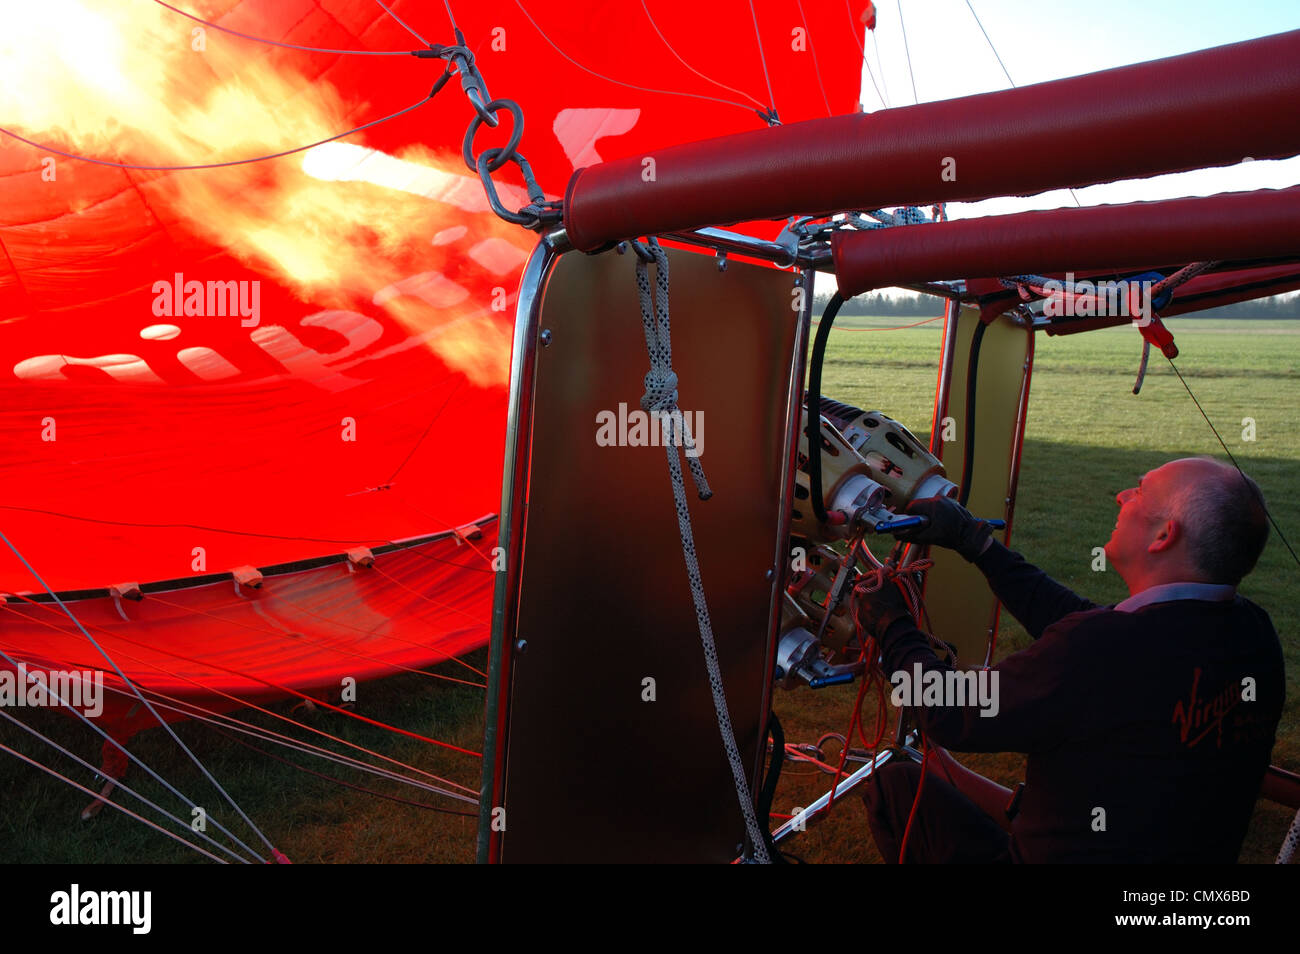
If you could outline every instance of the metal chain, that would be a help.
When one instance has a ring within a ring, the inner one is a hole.
[[[462,143],[462,156],[468,168],[479,176],[492,209],[501,219],[532,229],[541,229],[559,222],[561,217],[559,202],[548,202],[526,158],[517,151],[524,129],[524,116],[520,106],[511,99],[492,99],[471,50],[466,46],[463,34],[457,29],[455,46],[431,45],[428,51],[417,51],[415,55],[424,58],[438,58],[448,61],[445,69],[429,96],[436,94],[454,75],[459,75],[462,88],[475,111]],[[530,203],[516,212],[508,210],[501,201],[490,175],[512,161],[521,171]],[[475,156],[473,152],[473,139],[483,124],[496,129],[501,124],[498,114],[504,110],[513,117],[513,128],[505,146],[490,148]]]

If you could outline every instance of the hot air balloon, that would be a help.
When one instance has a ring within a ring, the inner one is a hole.
[[[0,319],[3,516],[4,665],[15,673],[74,669],[106,679],[101,773],[122,778],[132,735],[166,720],[280,698],[338,699],[340,679],[364,680],[442,662],[488,641],[511,337],[521,270],[536,236],[496,217],[460,146],[475,111],[461,88],[468,62],[435,55],[461,37],[486,84],[475,94],[515,100],[496,131],[480,121],[473,151],[506,143],[511,122],[540,188],[557,200],[574,169],[679,141],[855,109],[859,63],[851,10],[746,1],[712,13],[709,29],[683,5],[535,2],[450,10],[353,0],[329,7],[233,2],[119,4],[68,1],[9,15],[0,49],[9,76],[1,108]],[[529,200],[516,165],[494,173],[501,202],[514,209]]]
[[[142,730],[295,698],[365,721],[346,693],[360,681],[429,668],[492,642],[487,673],[460,661],[459,678],[487,691],[482,752],[385,724],[467,760],[458,778],[426,777],[424,788],[478,814],[481,860],[769,860],[794,825],[769,832],[766,759],[773,689],[866,681],[875,657],[838,606],[847,588],[926,570],[926,604],[944,633],[992,658],[998,602],[973,590],[969,568],[900,548],[884,563],[863,547],[867,533],[890,533],[910,500],[949,495],[1011,524],[1036,333],[1065,334],[1131,321],[1133,315],[1062,317],[1029,302],[1096,302],[1083,282],[1110,277],[1157,286],[1162,314],[1296,288],[1296,189],[949,221],[946,204],[1222,165],[1300,153],[1300,131],[1286,107],[1300,92],[1296,33],[1020,89],[865,114],[857,97],[875,5],[742,0],[709,5],[518,1],[477,9],[343,0],[328,7],[257,0],[119,5],[63,0],[19,18],[0,51],[17,81],[0,105],[0,487],[1,667],[23,684],[104,685],[103,710],[82,721],[103,735],[97,812],[128,777],[132,737]],[[836,303],[811,338],[813,274],[834,273],[842,297],[894,285],[933,292],[948,300],[929,446],[889,415],[822,398],[819,376]],[[202,853],[285,860],[267,837],[264,848],[194,843]],[[593,752],[628,751],[613,799]],[[1157,316],[1140,328],[1145,347],[1177,354]],[[933,435],[949,415],[962,425],[946,452]],[[896,751],[918,758],[918,736],[900,725]],[[813,567],[791,569],[791,539],[811,551]],[[1083,136],[1142,149],[1077,149]]]

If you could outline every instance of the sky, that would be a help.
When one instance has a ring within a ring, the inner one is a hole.
[[[877,0],[878,22],[874,43],[867,43],[867,63],[875,74],[875,86],[864,69],[862,103],[870,112],[883,107],[879,90],[893,107],[913,103],[912,78],[921,103],[1008,88],[1010,84],[970,10],[972,6],[1017,87],[1174,55],[1300,28],[1300,0],[1086,0],[969,0],[913,0]],[[1263,188],[1285,188],[1300,183],[1300,157],[1075,189],[1082,205],[1125,202]],[[955,218],[1075,205],[1068,192],[1060,190],[1035,196],[951,204],[948,213]],[[912,60],[910,75],[899,18],[900,6]]]
[[[877,30],[867,43],[861,100],[868,111],[1008,89],[1008,78],[1022,86],[1175,55],[1300,28],[1300,0],[1087,0],[969,0],[881,0],[877,0]],[[1284,188],[1300,184],[1300,156],[1099,185],[1074,190],[1080,205],[1130,202],[1269,188]],[[963,218],[1075,206],[1075,199],[1064,189],[1033,195],[948,204],[949,217]],[[835,288],[833,275],[817,274],[816,292],[825,295]],[[911,57],[910,74],[899,17],[900,5]],[[986,41],[971,8],[989,36]]]

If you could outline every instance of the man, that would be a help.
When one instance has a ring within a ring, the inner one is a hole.
[[[915,500],[908,512],[929,517],[929,524],[903,538],[952,548],[983,571],[994,592],[1036,642],[997,665],[998,708],[990,719],[976,705],[919,706],[912,710],[932,749],[916,809],[912,807],[921,771],[914,763],[890,763],[865,790],[872,829],[887,861],[908,861],[1129,862],[1235,862],[1270,755],[1285,696],[1281,645],[1267,613],[1235,592],[1237,584],[1253,568],[1268,536],[1267,512],[1258,486],[1235,468],[1198,457],[1166,463],[1117,496],[1120,512],[1104,553],[1128,586],[1130,598],[1102,608],[1074,593],[993,539],[989,527],[951,499]],[[896,584],[855,605],[859,626],[879,640],[885,673],[947,670],[908,614]],[[962,768],[935,745],[962,751],[1012,751],[1028,753],[1026,781],[1016,795]]]

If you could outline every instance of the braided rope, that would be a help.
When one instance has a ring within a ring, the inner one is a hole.
[[[712,496],[688,424],[678,408],[677,376],[672,368],[669,308],[669,271],[666,253],[658,246],[651,246],[650,251],[657,264],[656,287],[657,295],[653,296],[654,319],[650,317],[652,298],[649,286],[647,264],[637,257],[637,277],[647,348],[652,366],[643,379],[646,390],[639,404],[646,412],[659,418],[661,425],[668,429],[664,442],[674,462],[677,456],[672,450],[678,446],[685,448],[688,465],[701,500]],[[680,425],[680,437],[676,431]]]
[[[998,279],[1003,288],[1014,289],[1020,286],[1027,285],[1040,287],[1044,286],[1051,280],[1043,276],[1033,275],[1015,275]],[[1061,282],[1064,291],[1073,291],[1073,283]]]
[[[1159,297],[1164,291],[1173,289],[1219,263],[1211,261],[1190,264],[1152,286],[1150,293],[1152,299]]]
[[[905,206],[892,213],[884,209],[869,210],[862,214],[855,214],[851,216],[857,228],[865,230],[895,227],[908,225],[927,224],[933,221],[921,208],[914,206]]]
[[[681,465],[674,440],[664,440],[685,563],[700,634],[719,729],[756,862],[770,864],[764,833],[759,824],[730,717],[696,551]],[[666,253],[653,244],[649,251],[655,262],[657,296],[652,297],[646,262],[639,255],[636,259],[636,279],[647,348],[652,367],[645,377],[646,394],[642,399],[642,407],[676,423],[681,417],[677,407],[677,377],[671,367],[671,347],[668,303],[669,269]],[[693,479],[703,499],[711,494],[697,458],[687,453]],[[683,425],[685,447],[692,448],[688,429]]]
[[[1139,394],[1143,385],[1148,370],[1151,348],[1151,344],[1150,340],[1144,338],[1139,367],[1132,392],[1135,395]]]
[[[1300,811],[1298,811],[1288,831],[1276,860],[1276,864],[1291,864],[1297,849],[1300,845]]]
[[[1166,291],[1171,291],[1207,270],[1221,263],[1211,261],[1190,264],[1151,286],[1149,292],[1153,301]],[[1026,274],[1008,276],[998,280],[1004,288],[1013,289],[1023,285],[1043,287],[1053,282],[1062,286],[1062,290],[1068,293],[1079,294],[1076,284],[1052,279],[1039,275]],[[1089,281],[1095,288],[1096,282]]]

